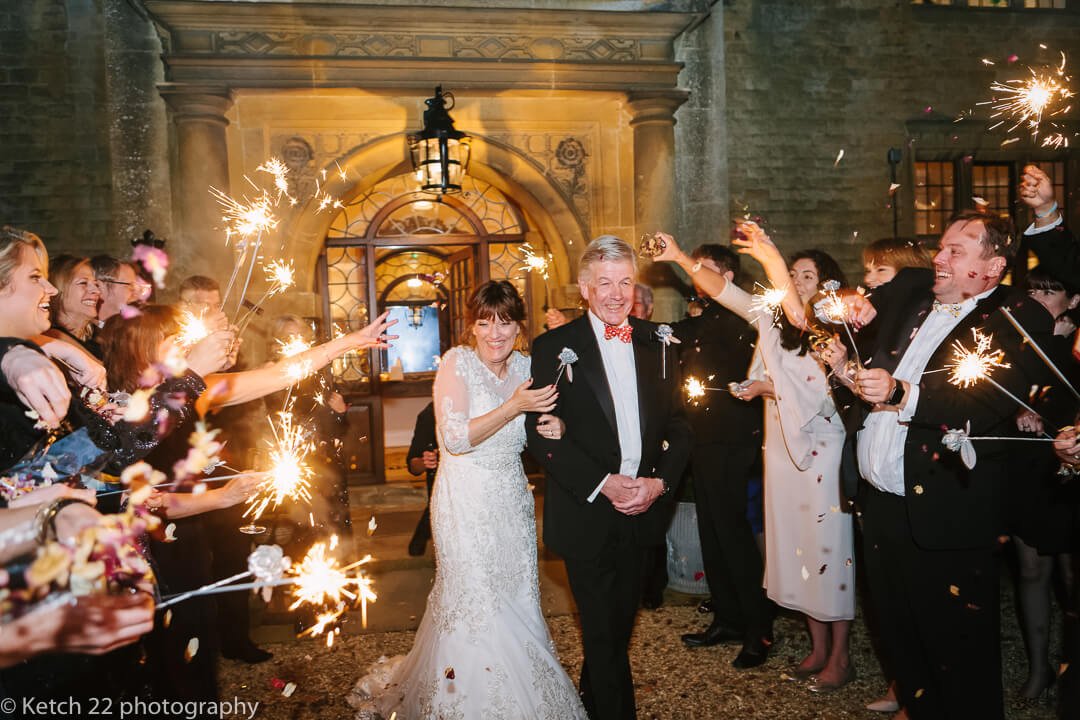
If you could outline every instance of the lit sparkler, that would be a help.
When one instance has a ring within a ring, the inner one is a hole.
[[[336,559],[328,554],[327,543],[316,543],[300,563],[295,565],[288,571],[294,585],[293,593],[294,601],[288,609],[293,610],[305,605],[322,609],[314,625],[300,635],[318,635],[327,630],[346,610],[349,604],[360,601],[362,626],[366,627],[367,617],[367,603],[376,601],[377,597],[371,587],[372,581],[361,570],[353,574],[349,572],[371,561],[370,554],[356,562],[340,567]],[[337,629],[327,633],[327,646],[332,645]],[[337,542],[335,536],[330,543]]]
[[[278,193],[278,202],[284,197],[289,199],[291,203],[293,199],[289,192],[288,175],[289,169],[279,158],[272,158],[256,168],[256,171],[270,173],[274,178],[274,183]]]
[[[707,386],[700,380],[693,376],[688,376],[684,385],[688,400],[695,400],[705,396],[706,391],[724,391],[727,389]],[[712,380],[714,376],[709,376],[706,380]]]
[[[993,83],[990,88],[994,95],[991,100],[978,103],[984,105],[989,104],[994,111],[992,118],[1004,118],[990,129],[1012,122],[1007,132],[1012,132],[1022,126],[1031,132],[1032,139],[1037,140],[1045,119],[1055,130],[1043,135],[1042,146],[1055,148],[1068,145],[1068,137],[1057,129],[1058,125],[1054,118],[1061,118],[1070,112],[1073,93],[1069,86],[1071,78],[1066,73],[1066,55],[1061,51],[1061,63],[1056,66],[1028,67],[1030,77]],[[1017,138],[1009,138],[1005,142],[1013,142]]]
[[[524,258],[524,264],[523,269],[528,272],[538,275],[544,280],[545,300],[543,308],[546,312],[549,306],[549,289],[548,285],[550,264],[553,262],[553,255],[549,252],[545,254],[541,252],[537,253],[528,243],[522,244],[522,251]]]
[[[241,335],[259,312],[259,309],[266,300],[285,291],[295,284],[295,271],[291,263],[279,259],[262,266],[269,286],[257,302],[250,306],[247,312],[238,324],[237,336]]]
[[[774,324],[778,322],[782,308],[782,304],[788,292],[788,288],[767,288],[759,283],[755,283],[755,287],[762,290],[752,295],[750,309],[755,312],[764,314],[766,313],[772,315]]]
[[[823,299],[814,304],[814,312],[816,317],[823,322],[835,325],[842,325],[849,339],[857,367],[862,368],[861,358],[851,330],[846,318],[848,313],[847,307],[838,293],[840,283],[835,280],[828,280],[822,284],[822,289],[825,294]]]
[[[992,349],[992,336],[981,333],[976,327],[972,331],[975,346],[973,350],[969,350],[958,340],[953,343],[954,353],[952,363],[947,364],[945,369],[949,370],[948,382],[961,388],[968,388],[981,381],[986,381],[1026,410],[1037,416],[1042,417],[1038,412],[994,380],[991,376],[992,371],[999,368],[1004,369],[1010,368],[1011,364],[1004,362],[1004,351]]]
[[[286,340],[276,340],[278,347],[278,355],[282,358],[292,357],[301,353],[311,348],[312,344],[299,335],[292,335]]]
[[[312,470],[305,460],[313,449],[308,429],[296,423],[289,403],[284,410],[278,413],[278,422],[270,421],[274,440],[271,446],[270,457],[271,465],[266,477],[257,487],[243,516],[250,517],[251,522],[240,530],[251,534],[262,532],[254,524],[268,508],[276,509],[288,499],[310,503]]]
[[[180,328],[176,340],[178,344],[184,347],[190,347],[196,344],[210,335],[210,330],[203,316],[195,314],[189,311],[184,311],[181,316],[180,323]]]

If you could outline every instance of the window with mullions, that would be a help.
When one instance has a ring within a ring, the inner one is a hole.
[[[1067,0],[911,0],[913,5],[927,5],[969,8],[1008,9],[1031,9],[1035,10],[1044,9],[1051,10],[1066,9]]]
[[[1011,175],[1013,167],[1012,163],[985,163],[977,162],[972,164],[972,195],[985,201],[988,205],[988,209],[998,215],[1009,216],[1013,207],[1014,197],[1013,192],[1016,184]]]
[[[941,162],[914,162],[915,185],[914,212],[916,234],[922,236],[931,236],[940,234],[947,220],[952,216],[956,209],[954,194],[954,165],[951,161]]]

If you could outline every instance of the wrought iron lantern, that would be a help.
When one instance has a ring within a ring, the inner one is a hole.
[[[441,86],[436,86],[434,97],[424,100],[428,107],[423,114],[424,129],[408,137],[413,166],[423,191],[441,194],[461,192],[461,184],[469,161],[471,137],[454,128],[454,123],[448,111],[454,107],[454,95],[449,92],[443,93]]]

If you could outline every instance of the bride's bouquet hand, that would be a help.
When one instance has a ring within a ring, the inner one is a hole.
[[[530,389],[534,380],[530,378],[520,385],[515,391],[509,401],[518,413],[527,412],[549,413],[554,410],[558,396],[556,386],[550,385],[536,389]]]

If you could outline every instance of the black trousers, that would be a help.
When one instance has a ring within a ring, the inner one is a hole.
[[[866,487],[862,491],[864,558],[870,600],[880,621],[883,648],[897,684],[898,699],[911,718],[976,718],[992,720],[1004,718],[1000,646],[999,580],[993,547],[959,550],[927,550],[915,545],[904,498]]]
[[[710,443],[695,446],[691,459],[698,524],[706,580],[712,596],[715,620],[729,627],[744,631],[748,640],[757,640],[771,634],[774,607],[763,589],[763,560],[747,516],[748,479],[760,449],[756,444],[740,445]]]
[[[584,656],[580,685],[584,706],[591,720],[634,720],[636,712],[628,648],[639,603],[642,553],[629,536],[628,528],[622,527],[614,532],[598,556],[588,559],[566,558],[565,562],[572,593],[580,615]]]

